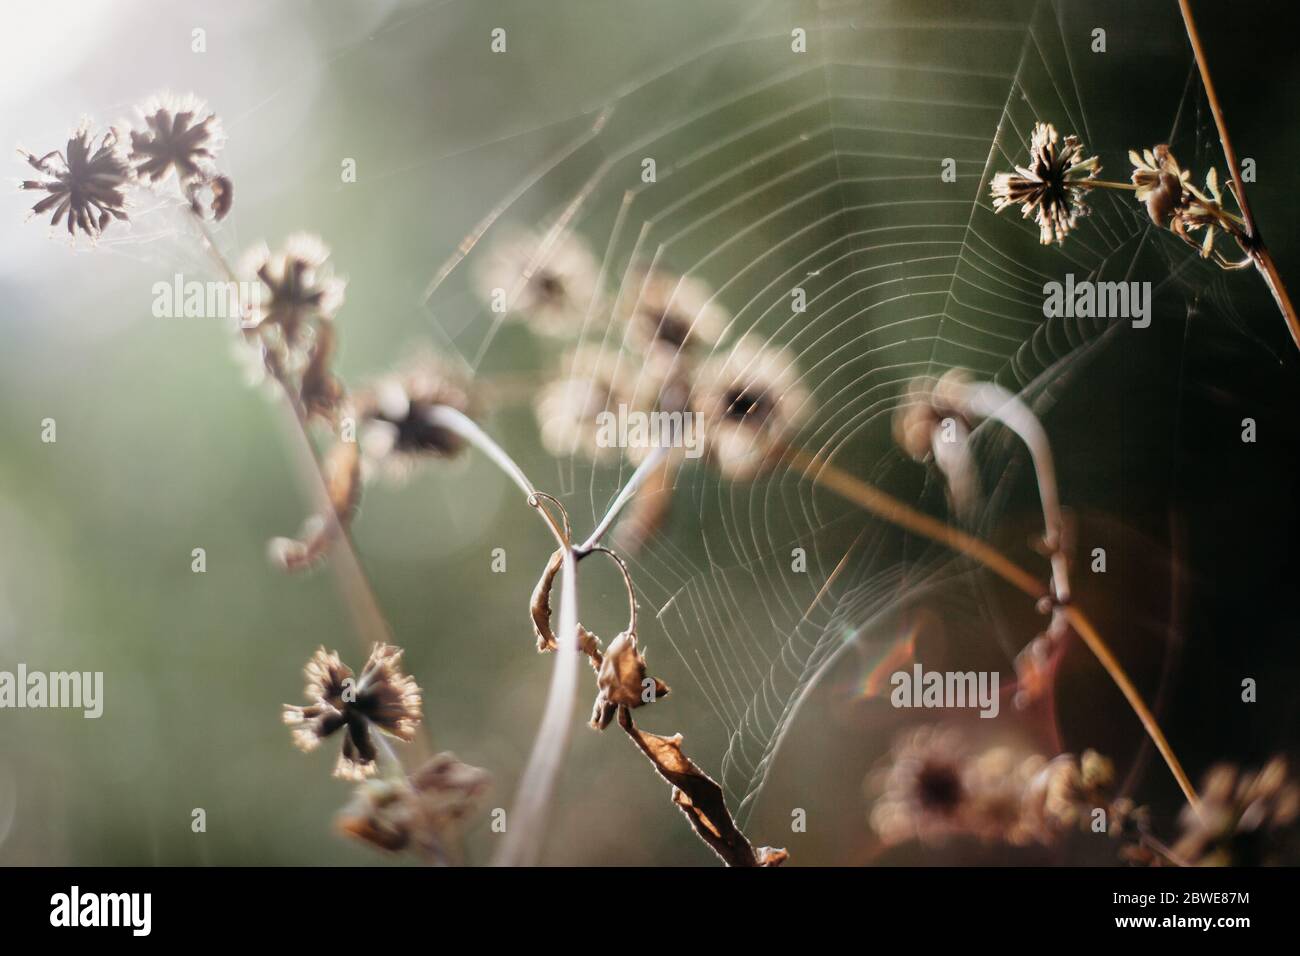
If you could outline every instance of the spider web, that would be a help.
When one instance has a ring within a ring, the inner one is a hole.
[[[1111,112],[1085,107],[1083,66],[1092,27],[1071,8],[1045,1],[965,7],[958,20],[940,4],[824,3],[818,7],[759,4],[726,35],[712,36],[561,124],[572,132],[512,191],[486,207],[483,221],[430,280],[426,303],[440,335],[476,370],[492,367],[502,321],[474,299],[467,275],[497,231],[512,223],[577,234],[599,251],[602,279],[615,304],[589,310],[580,341],[617,347],[623,336],[616,310],[637,296],[636,268],[648,264],[707,282],[732,317],[715,350],[725,352],[744,334],[789,349],[816,406],[794,443],[910,501],[935,501],[936,477],[905,461],[890,439],[890,421],[911,379],[959,366],[1013,390],[1043,415],[1095,352],[1128,326],[1105,319],[1044,319],[1042,285],[1072,272],[1077,279],[1155,279],[1154,297],[1181,310],[1197,295],[1236,322],[1222,279],[1168,237],[1154,232],[1131,195],[1094,190],[1090,214],[1063,246],[1042,247],[1036,226],[1013,211],[994,215],[987,195],[992,174],[1024,163],[1034,121],[1049,121],[1101,154],[1109,179],[1127,179],[1126,148],[1166,140],[1187,151],[1193,169],[1214,161],[1188,56],[1157,120],[1147,111],[1141,133],[1122,127]],[[955,621],[995,616],[980,575],[951,555],[847,508],[798,469],[784,466],[753,482],[729,482],[704,467],[687,467],[677,476],[671,525],[631,562],[640,597],[726,735],[721,782],[745,821],[802,703],[847,647],[880,650],[891,637],[899,601],[939,600]],[[1005,433],[981,426],[973,438],[988,496],[968,524],[981,533],[995,528],[1021,471],[1019,449]],[[574,457],[559,462],[555,482],[578,526],[594,524],[631,472],[631,465],[597,467]],[[808,53],[791,52],[793,28],[806,29]],[[1032,635],[1003,636],[1007,658]],[[655,182],[639,178],[645,157],[656,160]],[[791,309],[793,289],[804,289],[806,311]],[[957,170],[955,182],[940,178],[946,160]],[[797,548],[806,554],[807,570],[794,569]],[[629,355],[625,374],[642,374]]]

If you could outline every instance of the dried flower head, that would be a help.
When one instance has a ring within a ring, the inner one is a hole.
[[[57,227],[66,215],[68,234],[74,237],[78,228],[94,241],[113,219],[127,220],[124,190],[129,180],[130,172],[126,159],[120,152],[116,133],[111,130],[105,133],[95,147],[88,126],[84,124],[68,139],[65,151],[56,150],[39,157],[19,149],[29,165],[47,178],[21,181],[19,189],[44,191],[48,194],[31,207],[31,215],[42,215],[52,210],[50,224]]]
[[[1216,765],[1206,776],[1202,789],[1200,813],[1189,805],[1184,808],[1180,817],[1182,835],[1172,848],[1174,857],[1193,866],[1253,866],[1296,862],[1284,856],[1283,834],[1294,839],[1294,828],[1300,816],[1300,784],[1289,778],[1286,760],[1277,756],[1255,774],[1228,764]]]
[[[343,728],[345,735],[342,750],[334,772],[340,778],[358,780],[376,773],[377,747],[372,735],[372,728],[405,741],[412,740],[421,717],[421,692],[414,680],[400,672],[401,648],[377,643],[358,679],[336,654],[320,647],[303,669],[306,680],[305,696],[311,703],[305,706],[284,705],[283,721],[292,727],[295,744],[306,753],[314,750],[322,740]]]
[[[130,162],[139,179],[154,183],[162,182],[174,169],[179,184],[208,178],[212,161],[226,139],[219,120],[201,101],[191,96],[181,97],[164,94],[151,100],[138,109],[145,128],[131,130]]]
[[[701,367],[690,401],[694,410],[705,415],[707,455],[726,477],[739,480],[755,477],[784,451],[785,445],[812,410],[811,392],[803,385],[793,355],[785,349],[766,347],[752,337],[742,338],[727,354],[715,356]]]
[[[460,377],[442,361],[431,355],[417,357],[401,369],[386,375],[359,390],[353,400],[360,427],[360,442],[367,475],[378,473],[399,481],[408,477],[419,463],[434,458],[446,459],[456,456],[464,446],[463,438],[432,418],[435,407],[445,406],[465,414],[473,412],[471,396]]]
[[[282,251],[273,254],[265,244],[252,248],[244,257],[243,272],[258,276],[266,290],[252,306],[248,324],[262,332],[264,338],[272,332],[277,333],[285,361],[306,358],[297,354],[303,331],[319,322],[332,320],[343,300],[344,281],[332,275],[328,267],[329,251],[321,239],[313,234],[297,233],[287,239]]]
[[[197,179],[186,186],[185,192],[194,214],[202,218],[220,221],[228,215],[233,205],[233,184],[229,177],[222,175],[213,176]]]
[[[645,396],[650,384],[648,380],[638,389],[639,370],[617,351],[594,345],[584,345],[570,353],[561,361],[562,377],[547,384],[538,394],[534,408],[543,445],[549,453],[557,457],[579,455],[594,461],[609,461],[618,458],[622,450],[615,445],[599,443],[598,415],[606,411],[617,413],[620,405],[642,410],[646,407]]]
[[[529,231],[516,231],[508,234],[490,250],[475,275],[478,292],[491,309],[526,321],[537,331],[547,335],[564,336],[575,334],[581,329],[587,310],[599,293],[599,264],[584,242],[575,234],[570,233],[554,237],[538,235]]]
[[[458,863],[461,859],[460,836],[469,819],[479,807],[492,779],[486,771],[464,763],[450,753],[439,753],[403,780],[377,779],[365,781],[358,787],[353,799],[337,818],[338,829],[345,835],[390,852],[412,851],[428,862],[438,864]]]
[[[1002,172],[995,175],[991,184],[991,195],[995,212],[1017,204],[1022,208],[1022,218],[1034,218],[1040,230],[1040,242],[1045,245],[1055,242],[1061,245],[1080,217],[1087,215],[1086,194],[1090,187],[1084,184],[1095,177],[1101,166],[1096,156],[1084,158],[1084,146],[1074,134],[1061,141],[1053,125],[1037,122],[1032,132],[1029,165],[1016,167],[1015,173]]]
[[[644,653],[638,649],[636,635],[632,632],[621,632],[609,645],[605,651],[597,673],[598,694],[594,706],[590,726],[603,731],[613,719],[619,706],[634,708],[653,702],[669,693],[669,687],[657,678],[648,678]]]
[[[880,794],[872,809],[870,819],[872,827],[884,843],[894,844],[913,839],[934,842],[963,831],[971,811],[971,798],[966,781],[971,759],[959,735],[948,729],[923,727],[897,742],[884,771],[873,776],[870,787]]]
[[[628,316],[628,338],[635,348],[653,361],[668,362],[684,351],[713,348],[730,320],[730,313],[714,301],[714,293],[710,286],[699,279],[676,276],[656,269],[643,276],[637,286],[639,294]]]

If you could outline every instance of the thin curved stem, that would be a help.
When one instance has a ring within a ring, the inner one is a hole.
[[[1249,243],[1247,249],[1286,322],[1294,344],[1300,350],[1300,319],[1270,253],[1261,237],[1247,199],[1237,155],[1227,130],[1225,116],[1215,88],[1199,33],[1188,0],[1179,0],[1180,10],[1219,136],[1225,159],[1231,173],[1234,197],[1242,213]]]
[[[662,461],[668,452],[665,446],[656,446],[638,466],[616,497],[587,540],[575,549],[580,557],[591,551],[603,537],[618,515],[635,494],[646,479]]]
[[[1037,601],[1048,595],[1038,580],[987,543],[920,512],[821,458],[797,449],[787,451],[787,458],[816,483],[892,523],[944,545],[973,559]],[[1064,613],[1124,695],[1162,756],[1189,803],[1200,812],[1199,797],[1153,715],[1119,663],[1083,611],[1076,606],[1067,606]]]
[[[496,866],[531,866],[537,863],[546,829],[546,819],[559,771],[572,729],[573,704],[577,693],[579,657],[576,581],[576,561],[571,547],[566,547],[563,556],[558,647],[546,704],[531,753],[517,789],[515,803],[507,820],[505,841],[492,860]]]

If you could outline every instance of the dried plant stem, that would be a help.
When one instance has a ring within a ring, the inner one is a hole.
[[[667,454],[668,448],[657,445],[647,456],[635,470],[602,517],[589,537],[583,544],[577,547],[578,557],[582,557],[593,549],[601,540],[622,510],[633,497],[645,480],[658,466]]]
[[[546,818],[573,725],[573,705],[577,695],[579,650],[576,583],[576,561],[571,547],[566,546],[563,554],[558,647],[546,704],[531,753],[518,787],[514,806],[508,819],[505,839],[492,861],[496,866],[531,866],[538,862],[547,824]]]
[[[285,384],[277,379],[284,401],[280,403],[286,429],[292,440],[299,472],[313,499],[317,510],[325,522],[330,539],[338,543],[331,564],[342,591],[354,625],[365,645],[390,642],[392,632],[380,608],[371,582],[360,561],[348,532],[339,521],[331,502],[320,458],[308,434],[307,423],[299,404]],[[199,214],[190,213],[199,231],[203,246],[226,279],[239,289],[237,273],[217,246],[210,230]]]
[[[431,423],[450,430],[472,444],[516,484],[549,527],[562,552],[562,574],[559,635],[556,658],[543,715],[508,818],[505,838],[493,859],[494,866],[525,866],[537,864],[546,828],[546,818],[571,732],[573,706],[577,696],[579,648],[576,577],[576,561],[567,519],[562,513],[563,525],[557,522],[543,502],[559,503],[549,495],[539,492],[510,455],[471,419],[449,406],[435,406],[428,415]]]
[[[1034,467],[1044,520],[1044,544],[1048,551],[1053,577],[1054,596],[1059,605],[1070,601],[1067,557],[1064,551],[1064,523],[1051,448],[1045,430],[1035,414],[1018,396],[990,381],[964,387],[966,405],[973,414],[998,421],[1015,433],[1028,448]]]
[[[1261,237],[1247,199],[1237,155],[1228,133],[1223,110],[1215,88],[1199,33],[1192,14],[1189,0],[1179,0],[1181,13],[1209,104],[1219,135],[1225,159],[1232,176],[1234,198],[1241,210],[1245,223],[1248,253],[1269,289],[1287,325],[1294,344],[1300,350],[1300,320],[1271,255]]]
[[[873,486],[846,472],[822,458],[797,449],[790,449],[785,456],[816,483],[893,524],[942,544],[973,559],[1037,601],[1048,596],[1037,579],[987,543],[920,512]],[[1065,615],[1124,695],[1162,756],[1189,803],[1200,812],[1199,797],[1153,715],[1119,663],[1083,611],[1075,605],[1065,606]]]

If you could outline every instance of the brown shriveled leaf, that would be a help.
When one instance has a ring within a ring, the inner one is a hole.
[[[322,320],[316,328],[315,339],[308,362],[301,375],[299,398],[300,406],[308,415],[317,416],[326,421],[332,421],[344,396],[344,388],[330,368],[336,344],[336,335],[332,321]]]
[[[622,705],[618,710],[619,723],[656,768],[660,775],[673,786],[672,799],[687,817],[698,835],[729,867],[778,866],[788,858],[786,850],[767,847],[755,849],[735,824],[726,806],[721,788],[682,752],[680,734],[668,737],[642,731],[635,726],[628,708]]]
[[[619,707],[635,708],[655,701],[669,693],[669,687],[657,678],[648,678],[644,654],[638,648],[635,632],[622,632],[609,644],[597,669],[598,694],[594,706],[590,726],[601,731],[607,727]]]
[[[550,598],[555,579],[563,563],[564,549],[557,549],[552,555],[533,593],[530,603],[530,615],[537,640],[538,653],[556,650],[558,645],[551,623],[552,613]],[[594,669],[599,671],[603,660],[599,639],[579,623],[578,628],[579,650],[588,656]]]
[[[329,520],[325,515],[317,515],[307,520],[298,538],[275,538],[270,543],[270,551],[273,561],[285,571],[298,571],[311,566],[323,555],[338,532],[346,533],[360,500],[361,488],[360,457],[358,443],[339,441],[332,446],[323,459],[321,467],[334,520]]]

